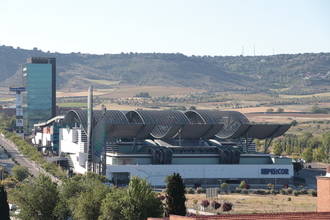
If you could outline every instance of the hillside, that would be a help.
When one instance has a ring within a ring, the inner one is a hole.
[[[330,53],[281,55],[267,56],[186,56],[182,54],[139,53],[98,55],[74,53],[66,54],[45,52],[38,50],[28,50],[0,45],[0,86],[7,86],[13,83],[19,65],[25,62],[26,58],[33,56],[42,56],[57,57],[57,77],[59,89],[68,88],[84,89],[91,83],[98,88],[106,88],[119,85],[160,85],[194,87],[214,91],[233,91],[256,92],[301,94],[330,91]]]

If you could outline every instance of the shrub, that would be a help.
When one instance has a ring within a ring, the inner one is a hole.
[[[196,190],[197,193],[199,194],[206,193],[206,189],[202,188],[203,187],[198,187]]]
[[[231,211],[232,209],[233,204],[228,202],[224,202],[222,206],[222,211],[227,212],[227,211]]]
[[[228,190],[228,186],[230,186],[226,183],[222,183],[220,186],[221,191],[226,192],[227,194]]]
[[[242,189],[241,193],[244,194],[249,194],[249,191],[246,189]]]
[[[293,189],[290,187],[287,188],[287,193],[290,194],[294,193],[293,192]]]
[[[203,200],[201,203],[201,206],[205,208],[207,208],[210,204],[211,203],[207,200]]]
[[[240,185],[239,186],[240,189],[247,189],[246,186],[247,185],[245,181],[241,181]]]
[[[29,176],[29,173],[27,168],[22,166],[16,165],[12,168],[12,172],[15,179],[21,182],[22,181]]]
[[[273,189],[272,188],[269,192],[271,193],[269,194],[276,195],[277,193],[277,191]]]
[[[213,209],[218,209],[222,206],[221,205],[220,203],[216,201],[212,201],[211,206]]]
[[[308,194],[308,190],[304,189],[301,189],[299,192],[299,194]]]
[[[196,191],[192,188],[187,188],[186,191],[187,194],[194,194],[195,192]]]
[[[287,190],[283,189],[280,189],[280,193],[283,195],[287,195]]]
[[[317,197],[317,191],[315,190],[311,190],[311,194],[313,197]]]
[[[266,191],[261,189],[258,189],[254,191],[254,194],[265,195],[266,193]]]
[[[242,189],[238,187],[237,187],[235,191],[237,193],[241,193]]]
[[[294,196],[298,196],[299,195],[299,191],[295,190],[294,189],[293,194]]]
[[[274,184],[268,183],[270,184],[267,184],[268,189],[270,190],[274,189]]]
[[[292,200],[291,197],[288,197],[287,201],[291,201]]]

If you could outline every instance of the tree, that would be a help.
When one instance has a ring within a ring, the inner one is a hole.
[[[325,151],[323,147],[317,147],[319,148],[315,148],[313,152],[313,160],[315,161],[322,162],[325,158],[326,160],[326,155]]]
[[[279,156],[280,155],[281,155],[283,151],[281,146],[280,143],[276,142],[274,145],[273,152],[274,154]]]
[[[12,170],[14,178],[19,181],[21,182],[22,181],[28,177],[29,175],[28,169],[25,167],[19,165],[15,165]]]
[[[60,196],[60,200],[56,208],[56,214],[57,218],[66,219],[67,216],[73,216],[79,219],[92,219],[100,215],[100,209],[102,200],[105,198],[107,193],[110,192],[110,188],[103,183],[108,180],[103,176],[92,173],[88,173],[85,175],[77,175],[71,178],[64,181],[59,188]]]
[[[124,204],[122,208],[122,212],[124,219],[131,220],[144,220],[150,217],[161,217],[163,214],[163,207],[162,203],[150,186],[145,179],[142,179],[137,177],[133,177],[130,181],[129,185],[127,189],[126,195],[124,198]]]
[[[313,149],[309,147],[310,148],[307,148],[303,151],[302,156],[303,158],[307,163],[312,162],[313,158]]]
[[[24,182],[15,189],[13,193],[13,199],[21,209],[19,216],[20,219],[30,220],[52,220],[56,219],[54,210],[59,199],[57,188],[57,185],[51,181],[49,177],[43,175],[39,175],[36,179],[32,179],[28,182]]]
[[[94,185],[93,189],[80,193],[80,194],[74,201],[74,203],[71,202],[69,206],[72,211],[74,219],[88,220],[92,220],[97,219],[100,215],[100,209],[102,201],[110,191],[109,187],[101,183]]]
[[[183,181],[179,173],[174,173],[174,174],[167,177],[166,182],[167,180],[166,195],[166,214],[167,216],[171,214],[185,216],[186,214],[186,208],[185,204],[186,200],[185,193],[185,187],[183,183]]]
[[[7,199],[7,192],[5,190],[4,186],[1,185],[0,188],[0,207],[1,219],[6,220],[10,220],[9,209],[9,207]]]
[[[327,132],[323,134],[322,137],[322,145],[326,153],[327,157],[329,157],[330,155],[329,156],[330,152],[330,132]]]
[[[111,190],[111,192],[107,194],[105,199],[102,202],[100,210],[101,216],[100,214],[99,220],[120,220],[124,219],[123,213],[121,212],[123,207],[125,206],[123,198],[126,196],[126,190],[121,189],[117,188],[119,189],[115,189]]]

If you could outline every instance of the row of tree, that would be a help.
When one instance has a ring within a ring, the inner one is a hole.
[[[306,162],[316,161],[321,162],[328,162],[330,158],[330,132],[326,132],[321,136],[315,136],[311,133],[305,133],[301,135],[291,135],[293,134],[286,135],[281,138],[279,138],[274,142],[273,147],[273,153],[276,155],[291,155],[302,156]]]
[[[20,210],[19,218],[27,220],[48,220],[61,219],[65,220],[70,217],[74,219],[85,220],[144,220],[148,217],[162,217],[169,214],[186,215],[185,199],[185,188],[182,179],[179,174],[173,174],[167,178],[167,187],[165,195],[159,194],[153,191],[151,186],[143,179],[133,176],[127,188],[110,187],[107,183],[107,178],[89,172],[87,175],[78,175],[63,181],[61,185],[52,182],[50,178],[42,175],[36,178],[27,178],[19,184],[11,192],[10,197]]]

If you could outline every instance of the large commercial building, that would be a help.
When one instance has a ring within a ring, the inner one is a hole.
[[[34,124],[44,121],[48,120],[56,115],[56,62],[55,58],[33,57],[29,58],[23,68],[23,78],[26,90],[26,92],[23,100],[24,104],[23,108],[24,116],[24,129],[25,133],[31,133]]]
[[[116,184],[126,184],[132,176],[138,176],[147,179],[153,186],[165,186],[165,177],[175,172],[180,173],[187,185],[201,184],[205,185],[217,185],[220,180],[232,183],[239,183],[242,179],[251,184],[291,184],[294,172],[291,158],[273,156],[273,155],[257,152],[253,139],[264,139],[266,149],[270,144],[272,139],[282,135],[291,127],[287,124],[259,124],[251,123],[242,113],[231,111],[201,110],[177,111],[147,111],[139,110],[126,112],[110,110],[94,111],[92,115],[85,111],[69,111],[58,124],[58,151],[61,156],[65,156],[68,160],[72,170],[77,173],[84,173],[88,171],[92,171],[106,175],[110,179]],[[92,132],[89,132],[88,121],[91,121]],[[50,121],[42,126],[55,126]]]

